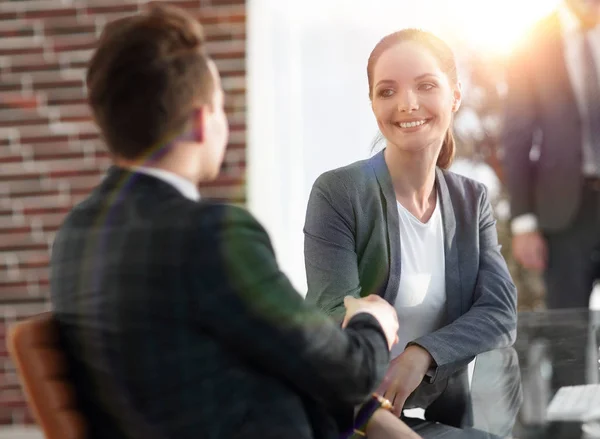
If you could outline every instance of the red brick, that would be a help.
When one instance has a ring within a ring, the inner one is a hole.
[[[98,140],[102,138],[98,130],[95,132],[91,132],[83,133],[85,132],[80,133],[77,135],[77,139],[84,141]]]
[[[59,206],[43,207],[37,206],[32,208],[24,209],[22,214],[26,216],[38,215],[53,214],[51,213],[62,214],[66,214],[71,210],[72,206]]]
[[[21,283],[17,284],[0,284],[0,301],[10,301],[21,300],[25,301],[30,300],[38,300],[46,295],[47,295],[44,285],[38,286],[29,286],[25,283]],[[4,404],[0,403],[0,407]]]
[[[30,210],[36,208],[40,208],[42,209],[56,207],[62,207],[69,208],[69,198],[68,194],[63,195],[61,194],[33,194],[30,196],[25,196],[21,195],[19,198],[19,203],[25,211]]]
[[[49,282],[49,267],[43,267],[39,268],[35,268],[14,270],[4,270],[0,269],[0,284],[6,284],[22,282],[47,283]]]
[[[44,48],[39,45],[34,46],[4,48],[0,49],[0,56],[19,55],[31,55],[33,54],[40,55],[44,53]]]
[[[50,130],[40,130],[29,132],[25,130],[21,132],[21,144],[35,143],[66,142],[70,139],[68,134],[56,133]]]
[[[77,10],[73,8],[56,8],[58,9],[38,10],[28,10],[24,12],[24,17],[29,19],[36,18],[64,17],[77,17]]]
[[[89,61],[94,53],[94,49],[82,49],[80,50],[74,50],[62,53],[58,55],[59,60],[66,65],[70,63],[84,61]]]
[[[18,268],[35,268],[44,267],[48,265],[50,258],[49,252],[45,251],[22,251],[17,253],[19,263]],[[48,214],[55,216],[61,216],[61,222],[64,218],[64,214]]]
[[[5,321],[9,324],[9,328],[15,321],[20,321],[35,315],[48,311],[50,307],[48,302],[42,301],[33,302],[32,300],[27,300],[26,303],[18,304],[4,304],[0,305],[0,319],[3,315]],[[13,371],[13,367],[6,368],[5,366],[4,371]]]
[[[88,121],[92,120],[92,114],[89,105],[85,104],[81,104],[77,105],[73,105],[63,106],[59,108],[60,120],[64,122],[81,121]]]
[[[50,89],[54,90],[64,88],[83,88],[84,84],[83,79],[59,79],[54,81],[49,79],[50,80],[42,80],[33,83],[33,89],[37,91],[38,90],[43,90]]]
[[[20,121],[33,120],[43,118],[47,121],[47,119],[40,115],[38,108],[12,108],[10,109],[0,109],[0,123],[7,122],[13,122]]]
[[[65,166],[61,163],[48,173],[49,176],[55,178],[78,176],[85,175],[96,175],[100,169],[100,171],[104,171],[110,166],[110,160],[106,159],[97,160],[93,165],[87,165],[81,164],[81,161],[75,161],[77,162],[75,166],[70,166],[72,165]]]
[[[58,142],[56,143],[40,143],[28,145],[32,152],[33,159],[36,160],[53,159],[67,157],[73,157],[82,156],[82,150],[73,147],[67,142]]]
[[[53,47],[55,51],[59,53],[61,52],[79,50],[86,50],[95,48],[97,43],[97,39],[95,35],[68,35],[53,38]]]
[[[12,65],[6,70],[11,73],[20,73],[43,72],[54,72],[60,70],[60,64],[57,62],[43,62],[43,58],[39,57],[35,57],[40,60],[40,63],[26,66]]]
[[[40,171],[36,169],[27,168],[24,164],[18,163],[12,163],[4,165],[3,164],[2,171],[0,174],[0,181],[8,181],[30,179],[35,179],[39,178]]]
[[[216,6],[221,5],[228,5],[226,6],[233,5],[245,5],[246,1],[247,0],[211,0],[211,4]]]
[[[23,162],[23,158],[21,154],[8,152],[6,154],[4,151],[0,151],[0,164],[15,163],[19,163]]]
[[[199,13],[197,16],[201,23],[206,24],[229,23],[246,23],[246,13],[244,7],[204,7],[199,9]]]
[[[1,240],[3,235],[8,234],[26,234],[31,232],[31,226],[27,224],[21,224],[17,225],[11,224],[5,224],[0,219],[0,249],[2,245]]]
[[[17,390],[21,391],[21,385],[18,376],[14,373],[0,373],[0,394],[4,391]]]
[[[48,19],[44,20],[44,32],[46,36],[76,35],[87,34],[95,34],[97,28],[95,21],[91,18],[80,17],[76,19],[70,17],[64,18],[60,18]]]
[[[148,7],[154,4],[158,4],[165,3],[183,8],[191,12],[198,11],[200,7],[201,0],[168,0],[164,1],[151,1],[148,3]]]
[[[39,175],[36,175],[35,178],[29,180],[15,181],[11,181],[0,183],[0,187],[2,190],[5,185],[6,188],[3,192],[8,194],[12,198],[17,198],[23,195],[44,192],[50,190],[57,190],[53,187],[48,188],[48,184],[43,182]]]
[[[18,119],[14,120],[0,121],[0,128],[7,127],[5,128],[16,127],[42,125],[46,126],[49,122],[49,118],[42,116],[33,116],[28,118]]]
[[[43,242],[37,241],[32,237],[30,232],[26,233],[17,233],[9,235],[3,235],[0,245],[3,251],[14,251],[24,249],[45,248],[47,243]]]
[[[29,23],[22,21],[14,20],[16,21],[12,21],[0,22],[0,39],[14,37],[20,37],[33,36],[35,32],[33,26]]]
[[[22,82],[20,79],[3,79],[3,80],[0,84],[0,91],[3,92],[7,92],[20,93],[24,92]]]
[[[0,21],[6,21],[13,20],[17,19],[17,13],[15,12],[0,12]]]
[[[64,182],[69,188],[69,193],[75,193],[79,194],[84,193],[88,193],[100,183],[102,179],[103,174],[99,173],[97,175],[83,176],[73,176],[60,180],[60,182]]]
[[[216,63],[219,70],[220,76],[224,78],[234,76],[240,76],[245,77],[246,66],[245,65],[245,59],[241,58],[236,59],[225,59],[217,60]]]
[[[38,106],[40,102],[38,96],[23,96],[18,94],[12,93],[0,93],[0,109],[27,108],[34,108]]]
[[[71,68],[83,69],[87,69],[89,62],[88,60],[82,61],[77,61],[76,60],[69,62],[68,65]]]
[[[34,218],[41,220],[41,227],[43,232],[56,232],[58,228],[62,225],[66,214],[59,213],[61,214],[54,214],[50,213],[52,214],[39,215]],[[71,192],[72,194],[75,192]],[[21,265],[18,266],[21,267]]]
[[[57,59],[53,56],[45,57],[41,57],[38,55],[14,55],[10,57],[10,63],[9,70],[14,73],[24,72],[29,73],[36,71],[56,71],[60,69],[60,66]]]
[[[49,106],[67,105],[80,104],[87,104],[87,98],[84,93],[83,88],[70,88],[68,89],[50,89],[45,91],[46,101]]]
[[[7,390],[0,393],[0,406],[7,407],[26,407],[26,402],[23,394],[20,389],[14,389],[12,390]]]
[[[0,426],[12,425],[13,423],[13,410],[12,408],[0,406]]]
[[[101,2],[97,2],[98,5],[93,7],[87,7],[85,11],[89,14],[93,14],[118,13],[130,13],[137,12],[139,9],[136,4],[128,4],[124,3],[101,6],[102,4]],[[103,3],[109,3],[108,1]]]

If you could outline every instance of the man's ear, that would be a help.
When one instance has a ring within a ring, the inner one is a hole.
[[[194,141],[198,143],[203,143],[205,135],[205,119],[206,113],[204,107],[195,107],[192,113],[192,117],[193,131]]]

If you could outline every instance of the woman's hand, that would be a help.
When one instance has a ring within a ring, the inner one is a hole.
[[[345,328],[350,319],[358,313],[365,312],[374,316],[380,324],[383,330],[387,340],[389,350],[398,342],[398,338],[397,334],[399,326],[397,314],[395,308],[382,298],[376,295],[370,295],[363,298],[357,298],[350,296],[344,297],[344,304],[346,308],[346,313],[341,328]]]
[[[427,350],[416,345],[411,345],[405,349],[405,351],[393,360],[383,381],[377,392],[388,399],[394,406],[392,411],[398,418],[401,414],[405,403],[410,394],[414,392],[421,383],[427,371],[433,363],[433,359]]]
[[[366,428],[367,437],[370,439],[422,439],[421,437],[396,416],[390,412],[384,409],[377,409],[369,421]]]

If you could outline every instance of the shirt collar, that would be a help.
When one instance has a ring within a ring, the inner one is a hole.
[[[198,189],[194,183],[175,173],[162,169],[146,167],[141,166],[139,167],[135,167],[133,170],[139,173],[148,175],[159,179],[170,185],[180,192],[182,195],[191,200],[196,201],[200,201],[200,194]]]

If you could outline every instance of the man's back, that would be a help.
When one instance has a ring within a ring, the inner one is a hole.
[[[309,312],[285,277],[278,271],[267,235],[246,211],[234,207],[187,200],[174,188],[155,178],[113,168],[101,186],[69,215],[56,237],[52,258],[52,303],[60,324],[84,408],[98,437],[188,438],[283,437],[334,437],[337,429],[326,411],[345,404],[359,402],[383,375],[387,362],[386,342],[373,317],[366,315],[355,317],[355,328],[374,327],[363,331],[362,342],[371,345],[371,349],[350,349],[346,338],[326,317]],[[346,372],[335,365],[346,357]]]

